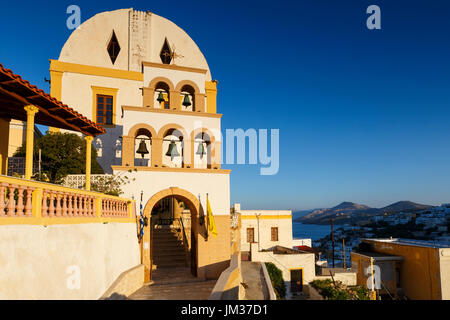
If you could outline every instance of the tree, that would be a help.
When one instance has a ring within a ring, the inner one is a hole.
[[[45,179],[41,179],[50,182],[60,184],[67,175],[72,174],[85,174],[86,143],[84,139],[77,135],[72,133],[49,133],[35,140],[34,147],[34,159],[38,159],[39,149],[41,149],[42,165],[41,170]],[[91,159],[92,167],[91,172],[94,174],[104,174],[103,170],[97,160],[97,152],[95,148],[92,148]],[[24,157],[26,153],[26,142],[15,152],[14,156],[19,157]]]

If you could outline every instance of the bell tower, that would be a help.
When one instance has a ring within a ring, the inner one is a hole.
[[[101,146],[99,161],[105,171],[129,179],[121,186],[125,196],[142,200],[143,211],[148,221],[141,244],[142,257],[146,268],[147,281],[156,263],[153,256],[161,249],[152,239],[153,233],[164,227],[175,233],[183,229],[178,235],[188,253],[185,263],[191,267],[192,273],[202,278],[217,278],[229,263],[231,251],[230,244],[230,171],[221,169],[221,114],[217,113],[217,81],[213,80],[207,61],[194,41],[179,27],[169,20],[149,12],[140,12],[130,8],[97,14],[72,33],[62,50],[59,59],[51,61],[52,89],[60,93],[62,101],[77,108],[81,113],[91,115],[91,119],[104,127],[107,133],[97,139],[94,146]],[[208,234],[206,214],[207,198],[213,213],[218,234],[214,236]],[[160,259],[160,268],[166,262]]]

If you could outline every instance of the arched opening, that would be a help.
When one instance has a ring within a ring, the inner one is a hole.
[[[184,85],[181,89],[181,101],[182,111],[196,111],[195,96],[195,89],[190,85]]]
[[[151,166],[152,134],[150,131],[144,128],[141,128],[136,131],[134,143],[134,166],[147,167]]]
[[[143,257],[143,262],[146,267],[146,279],[150,279],[150,270],[156,270],[161,269],[165,271],[178,267],[184,268],[193,275],[197,277],[197,270],[198,258],[197,253],[199,213],[203,213],[199,200],[194,195],[187,191],[176,187],[173,187],[159,192],[150,198],[145,207],[144,212],[144,216],[148,218],[149,222],[144,231],[144,243],[148,241],[151,246],[144,248]]]
[[[176,129],[169,129],[163,134],[162,155],[162,166],[165,167],[180,168],[184,167],[184,139],[183,134],[180,130]]]
[[[155,108],[166,109],[170,109],[170,88],[168,84],[164,82],[161,81],[156,84],[155,88],[154,97],[154,104]]]
[[[212,139],[208,133],[204,132],[199,132],[194,138],[194,166],[195,168],[210,169],[212,166]]]

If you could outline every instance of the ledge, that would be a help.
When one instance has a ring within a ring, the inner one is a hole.
[[[221,174],[230,174],[232,170],[222,169],[212,169],[190,168],[181,168],[159,167],[144,167],[132,166],[110,166],[114,170],[121,171],[125,171],[134,170],[138,171],[161,172],[167,172],[190,173],[200,173]]]
[[[149,62],[143,61],[142,64],[145,67],[153,67],[158,68],[175,70],[180,71],[184,71],[198,73],[206,74],[207,70],[205,69],[189,67],[180,66],[172,64],[173,65],[159,63]]]
[[[127,297],[135,292],[141,288],[144,284],[144,266],[145,265],[141,264],[122,273],[102,296],[99,300],[112,300]]]
[[[156,113],[173,114],[191,116],[209,117],[214,118],[222,118],[223,114],[209,113],[204,112],[186,111],[177,110],[163,109],[153,108],[149,107],[127,106],[122,106],[122,110],[127,111],[149,112]]]

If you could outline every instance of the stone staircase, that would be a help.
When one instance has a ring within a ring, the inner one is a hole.
[[[155,269],[168,268],[180,268],[187,267],[186,262],[186,258],[185,249],[181,241],[178,239],[176,231],[170,228],[155,228],[153,231],[153,251],[154,249],[153,258],[153,264]]]

